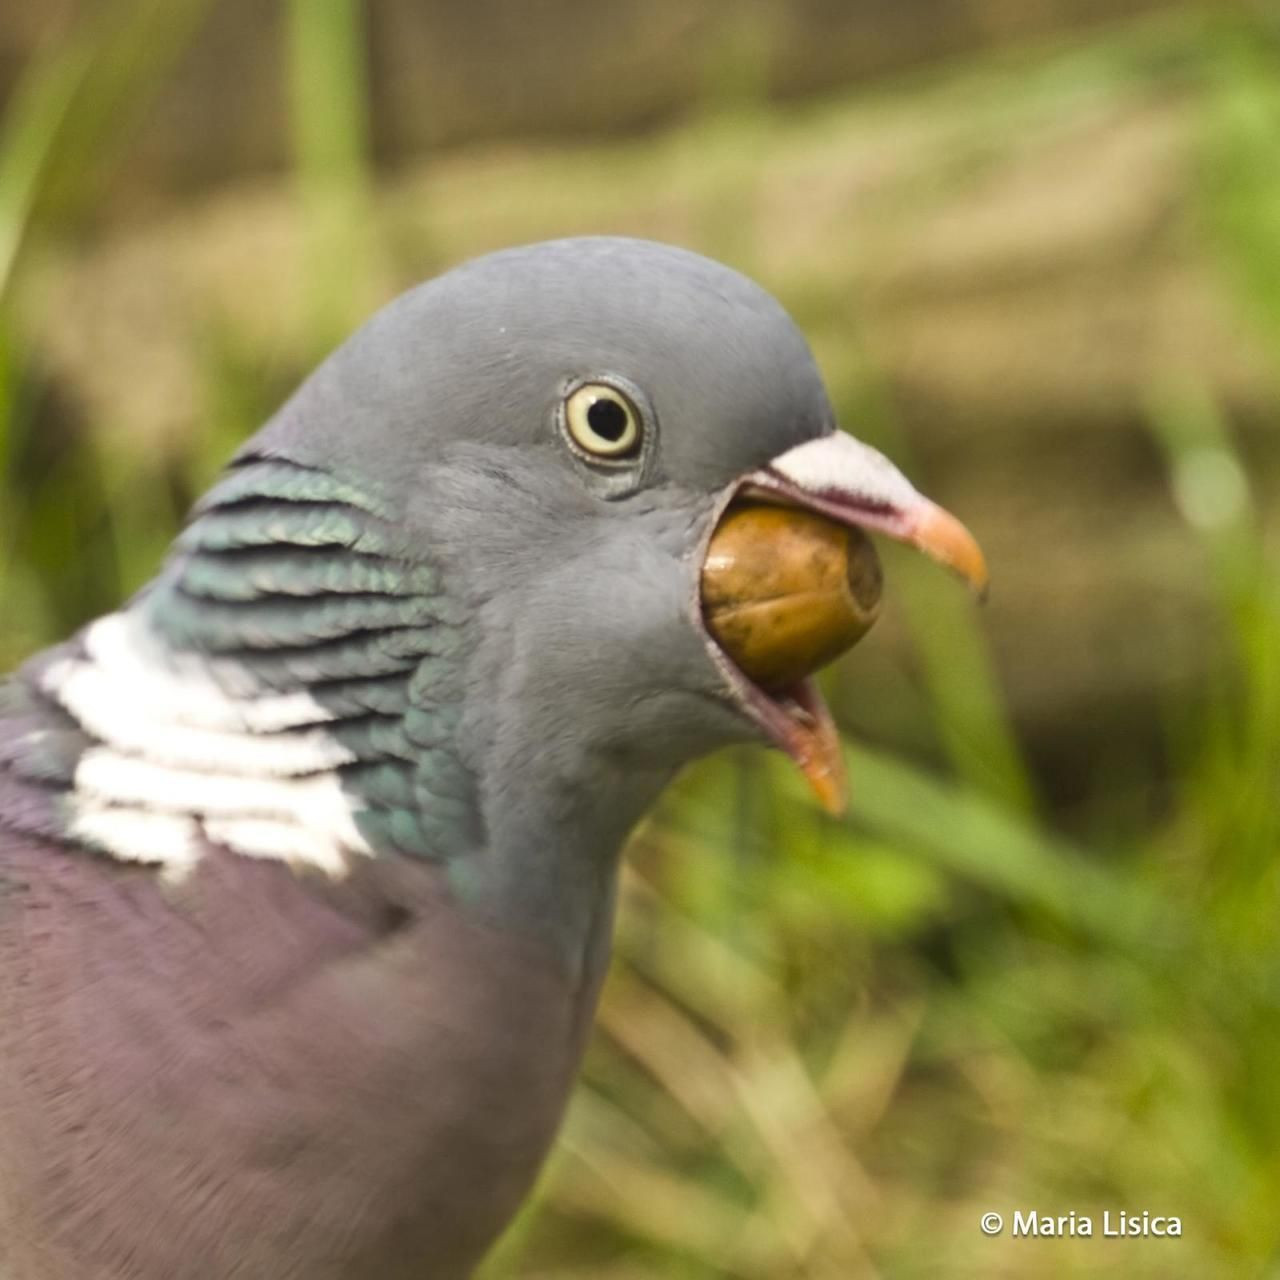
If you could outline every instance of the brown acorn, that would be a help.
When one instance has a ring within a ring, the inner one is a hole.
[[[859,529],[840,525],[807,510],[764,504],[732,506],[715,530],[702,568],[701,586],[703,614],[710,633],[746,676],[765,689],[783,689],[826,664],[864,637],[878,615],[883,573],[871,539]]]

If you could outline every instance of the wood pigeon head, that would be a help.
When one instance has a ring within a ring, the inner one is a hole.
[[[699,571],[716,518],[741,496],[808,507],[830,518],[916,543],[978,582],[984,573],[977,548],[960,525],[920,496],[885,458],[836,428],[835,414],[806,341],[776,300],[739,273],[686,250],[647,241],[603,237],[562,240],[499,252],[466,264],[396,299],[333,355],[236,460],[239,468],[268,458],[319,471],[375,496],[404,563],[432,568],[463,639],[455,670],[458,758],[477,785],[483,824],[524,826],[553,793],[564,820],[610,848],[676,768],[713,747],[763,734],[795,756],[817,784],[836,767],[833,733],[811,683],[768,695],[748,681],[705,632],[698,601]]]

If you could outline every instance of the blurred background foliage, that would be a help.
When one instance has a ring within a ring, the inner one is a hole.
[[[324,351],[393,292],[467,255],[511,242],[592,230],[657,235],[723,258],[774,288],[810,335],[846,425],[881,444],[976,531],[992,559],[994,595],[981,614],[937,572],[888,551],[888,616],[828,680],[848,742],[855,805],[843,823],[818,815],[784,764],[752,750],[693,769],[633,840],[615,964],[582,1083],[539,1195],[485,1270],[488,1277],[1189,1276],[1280,1276],[1280,804],[1280,594],[1275,573],[1280,391],[1280,6],[1264,3],[793,0],[449,5],[442,0],[55,0],[0,10],[0,654],[5,667],[111,605],[147,579],[193,496]],[[986,1239],[979,1214],[1015,1210],[1180,1214],[1181,1240]]]

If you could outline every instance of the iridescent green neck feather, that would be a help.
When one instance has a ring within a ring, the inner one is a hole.
[[[377,496],[319,470],[252,456],[243,459],[205,497],[177,544],[178,553],[139,605],[153,629],[177,650],[196,652],[218,669],[241,672],[248,685],[260,692],[306,692],[325,713],[324,732],[350,751],[352,759],[338,770],[343,791],[350,797],[355,823],[374,851],[447,860],[479,842],[472,779],[454,748],[463,618],[444,594],[438,571],[413,555]]]

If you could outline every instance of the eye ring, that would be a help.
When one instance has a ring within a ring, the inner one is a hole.
[[[601,382],[587,382],[579,385],[568,394],[563,403],[563,422],[570,444],[589,460],[615,463],[628,461],[639,453],[643,432],[641,413],[629,396],[614,386]]]

